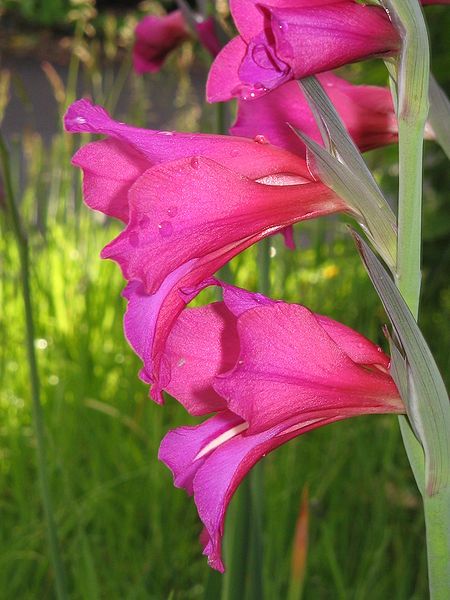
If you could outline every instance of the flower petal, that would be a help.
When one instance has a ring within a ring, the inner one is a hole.
[[[128,191],[139,176],[148,169],[149,163],[144,157],[132,148],[114,139],[108,139],[102,141],[90,143],[82,147],[73,157],[72,164],[79,167],[83,170],[83,197],[85,202],[90,208],[126,222],[128,221]]]
[[[92,104],[87,98],[77,101],[70,106],[65,116],[65,127],[68,132],[84,132],[110,136],[124,144],[114,153],[123,155],[131,154],[125,160],[129,163],[134,162],[137,156],[136,151],[147,161],[147,168],[160,163],[168,162],[183,158],[201,156],[215,160],[224,166],[252,179],[258,179],[271,174],[283,173],[294,174],[307,180],[312,180],[305,161],[294,154],[261,141],[233,136],[174,132],[148,130],[130,126],[112,119],[102,107]],[[97,167],[102,176],[110,164],[105,156],[106,147],[103,142],[95,142],[87,146],[90,150],[83,155],[83,148],[74,156],[74,161],[82,163],[82,167],[86,168],[88,160],[90,172],[97,173]],[[98,155],[94,153],[95,144],[99,145]],[[97,157],[99,161],[98,168],[95,161]],[[89,161],[91,152],[93,160]]]
[[[252,137],[263,134],[270,143],[287,149],[301,156],[305,156],[306,150],[302,141],[289,126],[288,123],[301,131],[317,142],[322,143],[320,132],[304,95],[297,82],[292,81],[284,84],[270,93],[252,101],[239,100],[237,118],[230,131],[234,135]],[[362,151],[373,149],[396,141],[398,136],[397,126],[391,94],[388,88],[373,86],[356,86],[330,73],[322,73],[318,78],[343,120],[352,138]]]
[[[206,97],[208,102],[221,102],[229,100],[233,98],[235,94],[235,90],[241,86],[241,81],[238,74],[239,67],[247,51],[247,45],[241,37],[237,36],[225,45],[216,57],[210,69],[206,86]]]
[[[136,27],[135,32],[136,39],[133,49],[133,65],[136,72],[142,74],[147,72],[154,73],[160,70],[168,54],[190,36],[183,15],[179,9],[161,17],[150,15],[143,18]]]
[[[397,31],[390,21],[386,12],[383,8],[375,6],[363,6],[351,0],[345,0],[320,6],[291,8],[265,7],[271,13],[271,29],[275,38],[278,58],[288,63],[292,69],[294,78],[301,78],[373,56],[397,51],[400,46],[400,39]]]
[[[255,433],[279,424],[281,419],[289,419],[310,413],[320,415],[323,411],[332,409],[345,415],[347,411],[357,407],[360,413],[399,412],[401,404],[396,388],[390,376],[382,371],[369,370],[355,363],[348,355],[330,336],[313,313],[302,306],[277,303],[271,306],[262,306],[245,312],[238,318],[238,331],[241,351],[235,369],[217,377],[214,387],[218,393],[226,399],[229,409],[250,423],[249,432]],[[360,343],[359,338],[355,336],[354,344]],[[344,335],[346,346],[350,340]]]
[[[245,435],[246,424],[231,413],[225,412],[195,427],[185,427],[169,432],[162,441],[159,457],[173,472],[176,487],[184,487],[189,494],[193,494],[200,518],[204,524],[208,535],[202,537],[205,544],[204,554],[208,555],[209,565],[223,573],[224,569],[221,553],[221,549],[226,511],[233,495],[242,480],[251,468],[265,455],[291,439],[313,428],[341,419],[336,415],[325,419],[314,419],[289,429],[284,424],[255,435]],[[209,454],[202,453],[210,448]]]
[[[242,423],[242,419],[227,411],[211,418],[196,426],[181,427],[170,431],[164,438],[159,449],[158,458],[170,468],[174,474],[174,486],[185,489],[189,495],[193,495],[193,478],[206,459],[206,455],[196,458],[208,444]]]
[[[209,159],[199,157],[160,165],[149,170],[137,180],[129,194],[130,218],[127,228],[102,251],[102,258],[113,258],[121,267],[126,279],[138,279],[144,283],[147,292],[152,293],[157,290],[169,273],[188,260],[201,257],[251,237],[260,239],[296,222],[339,211],[346,210],[346,205],[321,183],[311,183],[287,186],[274,186],[257,183],[238,174]]]
[[[205,306],[184,310],[177,320],[167,341],[165,355],[172,375],[169,384],[164,388],[192,414],[199,415],[226,409],[226,403],[214,390],[212,386],[215,376],[232,368],[236,362],[239,352],[239,344],[236,327],[236,320],[223,303],[216,303]]]

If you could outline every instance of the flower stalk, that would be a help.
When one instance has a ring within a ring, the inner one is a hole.
[[[397,90],[398,102],[397,111],[399,131],[399,185],[397,266],[395,280],[401,294],[416,319],[419,309],[421,278],[421,234],[423,134],[429,106],[428,96],[429,82],[429,49],[428,36],[421,8],[416,0],[386,0],[385,4],[402,35],[403,43],[397,66]],[[430,593],[432,600],[443,600],[448,597],[450,586],[450,491],[448,486],[432,495],[427,493],[423,478],[423,451],[411,428],[405,422],[405,418],[400,416],[402,436],[412,468],[423,497],[426,528]]]
[[[20,265],[20,273],[25,316],[27,354],[29,370],[32,401],[33,422],[36,441],[37,463],[42,503],[47,525],[47,536],[50,553],[50,559],[55,578],[56,596],[58,600],[64,600],[69,597],[66,591],[65,577],[58,540],[52,500],[46,463],[45,430],[42,406],[40,398],[40,383],[34,343],[34,323],[32,309],[32,295],[30,283],[29,252],[29,243],[15,202],[11,176],[8,150],[0,132],[0,171],[3,178],[7,208],[18,250]]]

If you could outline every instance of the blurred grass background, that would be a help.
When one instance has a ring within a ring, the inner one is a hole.
[[[34,91],[11,72],[11,92],[26,106],[29,119],[19,134],[9,136],[15,186],[31,243],[36,339],[48,442],[48,466],[70,595],[74,599],[202,599],[209,571],[198,540],[201,528],[192,500],[173,487],[169,471],[155,459],[160,441],[169,428],[194,421],[172,399],[161,409],[147,398],[147,389],[137,378],[139,362],[125,342],[121,326],[125,303],[120,294],[124,282],[115,264],[98,260],[100,250],[119,230],[119,225],[88,212],[82,204],[79,173],[70,166],[70,157],[82,140],[57,130],[48,141],[33,129]],[[288,588],[293,534],[302,492],[308,485],[310,534],[304,597],[318,599],[420,599],[428,597],[423,524],[419,500],[394,417],[365,417],[338,423],[293,441],[265,459],[265,598],[285,599]],[[0,596],[4,598],[53,598],[53,576],[49,562],[42,508],[38,489],[17,251],[3,215],[0,248]],[[46,66],[49,87],[60,112],[81,92],[108,106],[119,120],[156,128],[213,131],[216,109],[202,105],[200,85],[207,70],[207,57],[187,43],[171,58],[161,74],[143,79],[130,73],[129,51],[137,13],[94,13],[92,3],[71,3],[68,62],[63,75]],[[279,236],[271,240],[273,296],[302,303],[351,326],[385,347],[381,327],[387,321],[349,240],[342,220],[331,218],[296,226],[297,252],[286,251]],[[447,162],[439,147],[426,142],[424,267],[421,325],[443,372],[448,373],[450,289],[447,284],[449,224],[444,217],[444,200],[449,181]],[[450,67],[443,41],[450,22],[445,7],[427,8],[434,49],[434,72],[442,85],[449,85]],[[396,198],[396,147],[371,152],[367,159],[387,194]],[[235,283],[256,290],[256,248],[252,248],[230,264]],[[67,2],[20,2],[21,18],[44,24],[42,6],[60,7],[58,22],[67,22]],[[346,73],[356,81],[386,83],[383,64],[373,62],[350,67]],[[2,70],[0,88],[6,90],[8,74]],[[160,122],[164,102],[173,105]],[[154,1],[140,8],[159,10]],[[39,28],[32,31],[39,43]],[[5,209],[0,195],[0,213]]]

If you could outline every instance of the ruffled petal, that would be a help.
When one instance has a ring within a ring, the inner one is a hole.
[[[277,57],[291,66],[293,77],[297,79],[332,69],[377,55],[396,52],[400,46],[400,37],[384,9],[376,6],[364,6],[350,0],[318,6],[291,8],[265,7],[271,16],[271,29],[275,38]]]
[[[231,244],[237,244],[250,237],[262,238],[272,234],[295,222],[345,210],[346,206],[331,190],[321,183],[313,183],[285,186],[260,184],[244,177],[207,158],[196,157],[157,166],[149,170],[137,180],[129,193],[130,217],[127,228],[103,250],[102,257],[114,259],[120,266],[126,279],[137,279],[143,282],[148,293],[154,293],[171,271],[189,260],[207,255]]]
[[[114,217],[124,222],[128,221],[129,214],[128,205],[128,192],[138,177],[152,165],[145,158],[130,146],[113,139],[108,139],[101,141],[89,143],[76,152],[72,160],[72,164],[79,167],[83,170],[83,195],[84,201],[91,209],[99,211],[109,216]]]
[[[321,135],[311,111],[302,91],[297,82],[291,81],[251,102],[239,100],[237,119],[230,130],[233,135],[252,137],[263,134],[270,143],[279,146],[304,157],[306,153],[304,144],[288,124],[292,125],[322,145]],[[318,78],[344,122],[351,136],[362,152],[395,142],[398,137],[398,129],[391,95],[388,88],[373,86],[356,86],[330,73],[322,73]]]
[[[224,569],[221,549],[226,511],[230,501],[241,481],[252,467],[265,455],[291,439],[318,426],[338,420],[340,416],[335,416],[325,419],[317,418],[291,427],[279,426],[255,435],[246,435],[247,424],[231,413],[223,413],[195,427],[185,427],[169,432],[162,441],[159,457],[173,472],[175,485],[184,488],[189,494],[193,494],[200,518],[205,526],[207,535],[202,535],[202,540],[205,545],[204,552],[208,557],[209,565],[223,573]]]
[[[182,404],[191,414],[200,415],[226,409],[226,403],[215,391],[212,386],[215,376],[232,368],[236,362],[239,352],[239,344],[236,326],[236,320],[223,303],[215,303],[206,306],[184,310],[177,320],[168,338],[165,350],[165,358],[171,371],[171,379],[165,389]]]
[[[206,97],[208,102],[222,102],[232,99],[236,93],[236,90],[241,86],[241,82],[238,73],[239,68],[247,50],[247,45],[241,37],[237,36],[224,46],[215,59],[210,69],[206,86]]]
[[[241,350],[237,364],[231,372],[218,376],[213,388],[226,399],[229,409],[249,422],[252,434],[279,424],[281,419],[300,418],[307,414],[320,414],[325,410],[333,410],[345,415],[347,411],[357,408],[361,413],[396,412],[402,411],[402,405],[396,388],[390,376],[381,370],[370,370],[355,363],[344,350],[330,336],[314,314],[304,307],[279,302],[271,306],[261,306],[245,312],[238,319],[238,331]],[[343,337],[347,347],[350,339],[337,326],[333,332],[335,337]],[[356,335],[353,344],[363,344]]]
[[[148,130],[130,126],[112,119],[102,107],[92,104],[87,98],[75,102],[69,107],[64,119],[66,130],[75,133],[81,132],[107,135],[125,145],[119,149],[119,143],[115,147],[115,155],[125,156],[127,163],[132,161],[138,152],[147,162],[147,168],[157,164],[190,157],[201,156],[215,160],[224,166],[252,179],[258,179],[271,174],[288,173],[311,180],[305,161],[294,154],[261,141],[231,136]],[[76,154],[76,159],[83,162],[83,169],[88,167],[91,173],[97,173],[97,166],[95,160],[89,161],[89,152],[85,157],[82,150]],[[101,145],[97,152],[100,157],[99,174],[103,175],[106,171],[101,167],[107,160],[104,156],[105,145]],[[94,145],[89,145],[90,152],[94,152]],[[103,144],[103,142],[95,142],[92,144]]]

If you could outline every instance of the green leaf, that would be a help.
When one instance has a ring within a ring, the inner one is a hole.
[[[348,203],[355,217],[390,268],[395,268],[397,243],[396,226],[396,217],[374,179],[331,102],[318,81],[313,76],[300,81],[328,150],[324,148],[299,130],[292,128],[305,144],[311,154],[318,177]]]
[[[392,354],[392,374],[396,381],[406,407],[408,416],[414,431],[423,447],[425,456],[425,471],[426,493],[431,496],[450,486],[450,404],[442,378],[429,348],[413,316],[386,270],[362,238],[353,232],[357,246],[370,278],[382,302],[394,330],[393,344],[397,347]]]

